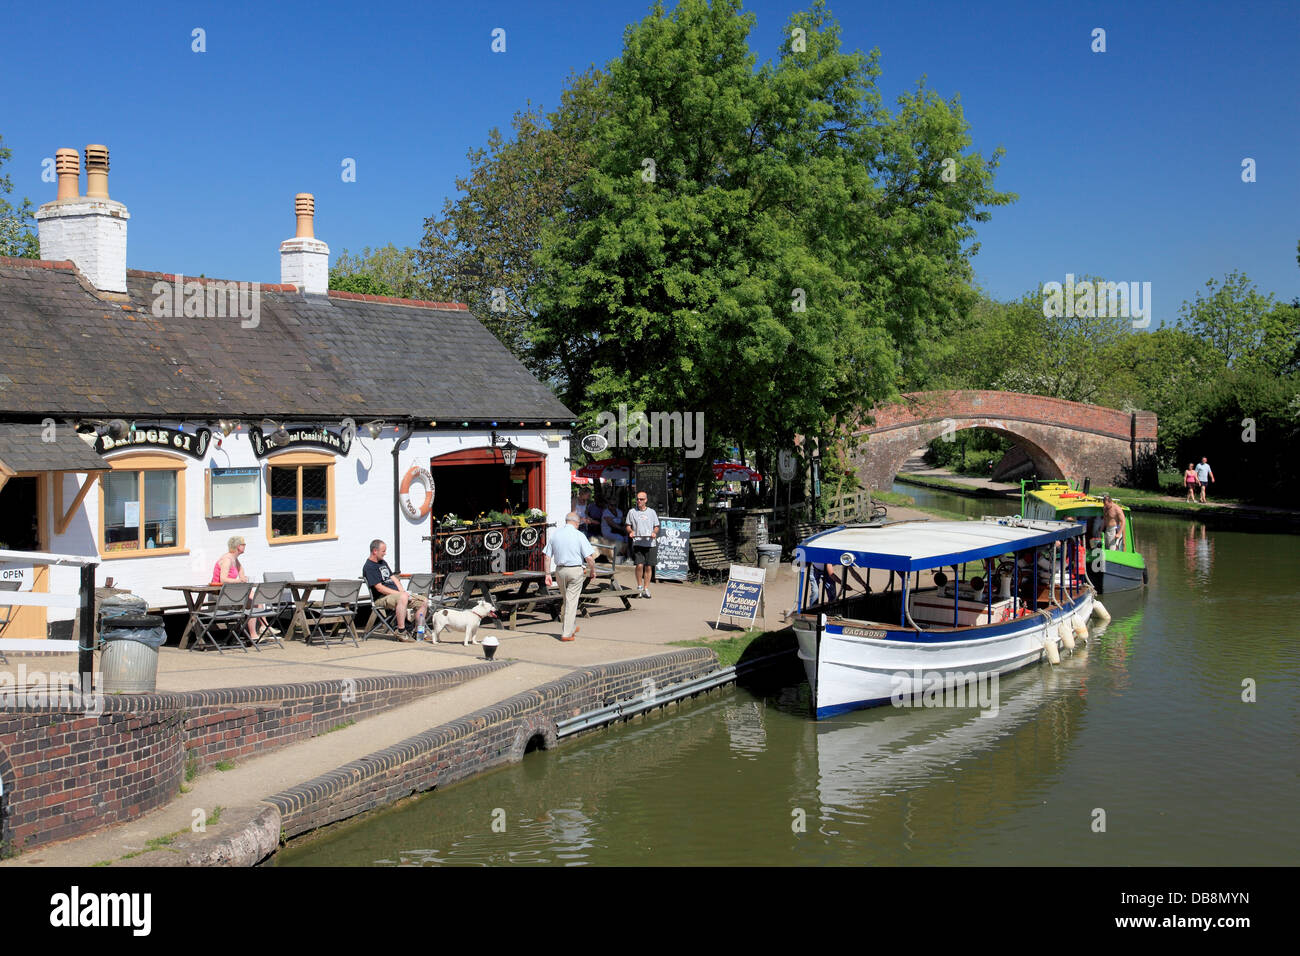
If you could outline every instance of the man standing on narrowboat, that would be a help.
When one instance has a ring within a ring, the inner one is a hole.
[[[1108,494],[1103,496],[1103,523],[1105,530],[1105,545],[1108,550],[1123,550],[1125,537],[1125,517],[1122,509]]]

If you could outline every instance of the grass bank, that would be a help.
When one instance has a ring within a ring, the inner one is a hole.
[[[894,479],[901,483],[910,484],[954,493],[970,497],[992,498],[1004,498],[1010,496],[1011,492],[1001,492],[956,481],[927,475],[920,475],[899,472]]]
[[[728,632],[726,637],[708,636],[691,640],[671,642],[672,646],[689,647],[697,646],[710,648],[717,654],[720,667],[736,666],[741,667],[744,663],[777,654],[792,652],[796,646],[792,630],[787,627],[773,632],[755,628],[741,633]]]

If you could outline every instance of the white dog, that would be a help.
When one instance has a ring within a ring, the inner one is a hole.
[[[464,645],[477,644],[476,631],[484,619],[497,617],[494,605],[481,600],[475,607],[467,610],[440,609],[433,614],[434,642],[438,643],[443,630],[448,629],[465,632]]]

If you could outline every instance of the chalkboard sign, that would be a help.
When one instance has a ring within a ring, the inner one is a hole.
[[[671,518],[659,517],[660,535],[658,542],[655,577],[659,580],[687,581],[689,545],[691,522],[689,518]]]
[[[647,494],[647,506],[661,515],[669,509],[667,489],[667,465],[663,463],[638,463],[635,467],[636,490],[638,495],[643,492]]]

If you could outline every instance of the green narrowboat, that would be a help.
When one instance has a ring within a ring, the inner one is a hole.
[[[1083,522],[1086,526],[1085,538],[1088,543],[1087,560],[1088,577],[1099,593],[1141,588],[1146,583],[1147,575],[1144,559],[1134,546],[1133,527],[1130,509],[1121,505],[1125,520],[1122,546],[1106,547],[1103,524],[1103,498],[1075,489],[1069,482],[1058,480],[1021,480],[1021,514],[1027,519],[1064,520],[1068,518]]]

